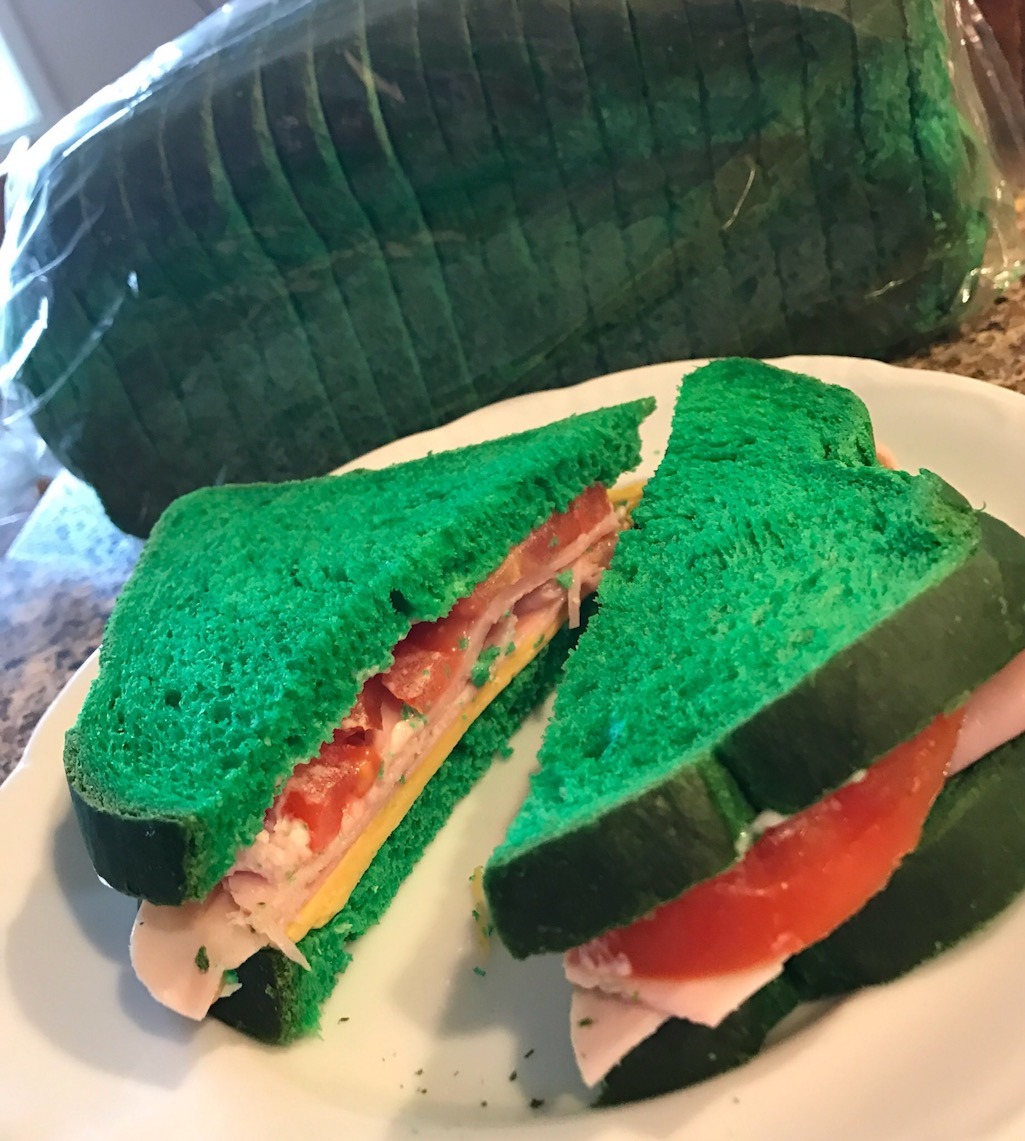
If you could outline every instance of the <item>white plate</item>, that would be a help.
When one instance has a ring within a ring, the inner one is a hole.
[[[455,815],[403,888],[383,923],[364,939],[325,1012],[323,1037],[285,1049],[263,1048],[212,1022],[195,1028],[151,1003],[129,971],[126,951],[134,904],[96,882],[72,819],[60,762],[62,734],[74,719],[95,668],[90,661],[69,684],[38,727],[20,767],[0,791],[0,929],[5,933],[0,994],[0,1138],[257,1138],[306,1135],[398,1140],[410,1136],[576,1141],[582,1138],[808,1139],[999,1138],[1025,1136],[1025,906],[1014,907],[985,934],[901,982],[843,1003],[748,1066],[690,1091],[620,1110],[597,1112],[583,1108],[568,1046],[566,990],[553,957],[517,965],[496,947],[486,963],[474,952],[468,875],[488,855],[523,790],[544,722],[536,715],[521,732],[513,760],[497,764]],[[1022,459],[1025,442],[1025,398],[978,382],[839,358],[794,358],[792,366],[853,387],[867,400],[880,434],[907,467],[929,465],[1017,528],[1025,530]],[[650,469],[664,443],[676,380],[690,366],[664,365],[597,380],[574,389],[519,398],[374,453],[362,463],[378,465],[509,432],[645,393],[657,395],[660,407],[646,427],[646,463]]]

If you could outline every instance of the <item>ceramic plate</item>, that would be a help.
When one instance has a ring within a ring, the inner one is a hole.
[[[69,684],[39,725],[21,765],[0,791],[0,929],[4,934],[0,998],[0,1138],[35,1138],[262,1138],[289,1135],[370,1139],[502,1137],[502,1141],[657,1138],[877,1141],[881,1138],[1021,1137],[1025,1125],[1025,906],[1015,906],[984,934],[904,980],[836,1005],[744,1068],[686,1092],[615,1111],[589,1111],[573,1069],[567,1030],[568,995],[555,957],[515,964],[497,946],[485,957],[475,944],[468,876],[487,857],[523,792],[544,724],[542,712],[528,720],[510,761],[497,763],[456,814],[402,889],[383,923],[364,939],[324,1014],[322,1036],[286,1049],[263,1048],[213,1022],[194,1027],[152,1003],[129,972],[127,948],[134,904],[102,886],[92,874],[70,811],[60,763],[62,735],[74,719],[96,666],[91,660]],[[979,382],[837,358],[808,358],[786,363],[853,388],[868,402],[880,436],[909,469],[926,464],[1013,525],[1025,531],[1025,398]],[[664,365],[596,380],[573,389],[525,397],[483,410],[442,429],[390,445],[361,462],[379,465],[537,425],[569,414],[650,392],[659,408],[645,427],[645,467],[651,471],[664,445],[676,381],[691,365]]]

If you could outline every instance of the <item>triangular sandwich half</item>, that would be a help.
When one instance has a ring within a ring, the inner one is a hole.
[[[524,715],[548,689],[572,636],[558,631],[578,622],[581,596],[594,590],[624,522],[605,490],[640,459],[638,427],[653,402],[639,401],[564,420],[532,431],[389,468],[289,484],[210,488],[183,497],[163,515],[110,619],[101,651],[99,675],[66,742],[65,762],[75,810],[96,870],[112,887],[144,899],[133,935],[133,963],[155,996],[185,1014],[200,1018],[207,1009],[261,1037],[281,1041],[310,1029],[348,956],[346,943],[376,921],[429,840]]]
[[[879,891],[917,841],[946,775],[1025,731],[1025,704],[1002,738],[976,728],[978,701],[1021,669],[1025,637],[1025,539],[973,507],[935,474],[893,471],[879,463],[868,412],[853,392],[752,361],[716,361],[688,377],[681,387],[670,444],[602,583],[597,613],[568,663],[527,800],[486,869],[485,886],[496,931],[516,956],[563,950],[575,992],[572,1028],[584,1076],[595,1083],[625,1052],[673,1018],[705,1026],[697,1036],[700,1065],[676,1061],[676,1085],[747,1055],[796,999],[890,977],[989,917],[996,906],[961,900],[951,930],[930,930],[904,958],[882,948],[875,973],[845,944],[845,964],[818,963],[780,977],[788,960],[841,924]],[[655,1069],[651,1045],[619,1096],[638,1096],[638,1074]],[[788,907],[807,885],[813,902],[796,919]],[[658,1031],[679,1060],[680,1030]],[[964,772],[949,787],[971,789],[977,778]],[[993,897],[1007,902],[1007,874]],[[950,897],[934,905],[948,915]],[[753,1006],[745,1000],[770,985]]]

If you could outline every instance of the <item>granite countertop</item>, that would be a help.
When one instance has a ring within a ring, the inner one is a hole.
[[[122,534],[107,521],[93,491],[65,472],[58,476],[0,564],[0,781],[7,776],[19,759],[35,723],[77,668],[97,647],[114,599],[136,562],[142,543]],[[1020,283],[971,326],[917,354],[893,363],[976,377],[1025,393],[1025,283]]]

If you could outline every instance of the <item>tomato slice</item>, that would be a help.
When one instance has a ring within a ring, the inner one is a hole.
[[[853,780],[816,804],[764,833],[740,862],[722,874],[700,884],[628,927],[617,929],[587,945],[588,957],[626,956],[636,976],[680,979],[705,977],[745,969],[792,955],[828,935],[883,888],[902,858],[917,845],[926,816],[943,783],[962,718],[958,713],[937,718],[928,728],[875,763],[861,780]]]
[[[283,792],[278,810],[280,815],[302,821],[308,829],[312,851],[321,852],[338,833],[346,807],[366,794],[374,782],[380,769],[381,757],[370,745],[345,743],[341,732],[337,730],[334,738],[323,746],[317,758],[296,767]]]
[[[594,484],[573,500],[565,512],[553,514],[543,525],[532,533],[520,546],[523,558],[528,568],[533,569],[551,564],[560,558],[560,550],[590,531],[609,515],[610,505],[607,493],[601,484]]]
[[[609,514],[610,504],[604,488],[597,483],[581,493],[570,505],[566,512],[554,514],[524,541],[513,549],[499,567],[476,587],[470,595],[458,601],[448,615],[434,622],[417,624],[395,648],[393,665],[382,677],[383,684],[395,697],[421,713],[427,713],[446,689],[461,665],[468,639],[479,619],[499,596],[537,568],[558,562],[560,549],[594,528]]]

